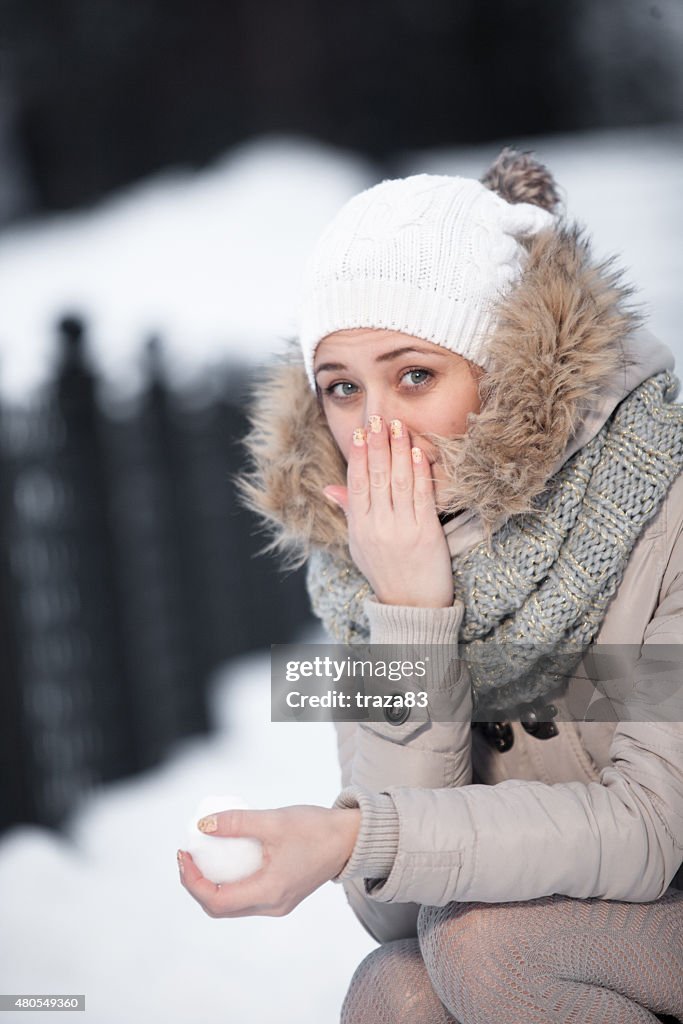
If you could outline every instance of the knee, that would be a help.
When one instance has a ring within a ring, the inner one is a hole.
[[[553,895],[532,901],[503,903],[450,903],[442,907],[421,906],[417,922],[418,941],[427,970],[441,973],[446,963],[452,972],[454,960],[460,970],[476,969],[486,962],[495,970],[496,964],[504,963],[509,949],[519,949],[523,942],[551,935],[554,929],[563,929],[574,916],[573,912],[576,901],[563,896]]]
[[[372,1010],[373,1002],[379,998],[379,981],[382,971],[382,951],[384,947],[380,946],[374,950],[359,964],[354,973],[342,1005],[341,1016],[341,1024],[363,1024],[372,1020]]]
[[[422,906],[417,921],[418,940],[424,964],[436,993],[445,1005],[463,1022],[493,1019],[497,1008],[492,1006],[493,992],[503,993],[523,965],[525,941],[529,939],[529,927],[534,928],[528,913],[529,904],[513,903],[450,903],[442,907]],[[553,902],[553,896],[537,902]]]
[[[400,1024],[413,1024],[419,1020],[431,1019],[428,1014],[421,1012],[421,1001],[426,1000],[437,1001],[424,966],[416,939],[402,939],[383,944],[369,954],[355,970],[342,1006],[341,1024],[376,1024],[380,1021],[391,1021]]]
[[[438,992],[451,991],[454,985],[461,989],[485,969],[490,979],[489,967],[500,962],[500,956],[508,946],[514,926],[507,912],[510,904],[451,903],[441,907],[422,906],[417,921],[418,941],[425,966]]]

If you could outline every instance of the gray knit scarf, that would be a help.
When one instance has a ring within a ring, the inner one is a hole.
[[[458,656],[469,662],[474,708],[480,720],[487,711],[492,719],[509,716],[509,710],[554,690],[596,636],[640,532],[655,515],[675,477],[683,470],[683,406],[674,403],[680,384],[675,375],[665,372],[652,376],[631,392],[617,407],[596,436],[563,464],[527,513],[511,516],[492,537],[490,548],[483,542],[453,559],[454,593],[466,606],[460,631]],[[362,604],[371,591],[358,569],[323,549],[315,549],[308,563],[307,584],[313,609],[337,644],[369,643],[369,624]]]

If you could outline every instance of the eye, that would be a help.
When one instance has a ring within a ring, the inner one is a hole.
[[[430,382],[434,375],[431,371],[423,368],[414,368],[405,372],[401,379],[410,378],[409,389],[416,389],[425,385]],[[424,378],[416,380],[415,378],[421,376]]]
[[[348,381],[343,381],[339,382],[336,382],[324,388],[324,394],[338,399],[343,399],[352,395],[356,385],[355,385]],[[338,388],[342,389],[341,391],[337,391]]]
[[[432,371],[421,367],[405,370],[399,379],[405,390],[417,390],[426,386],[433,382],[435,375]],[[353,398],[359,391],[358,386],[349,381],[337,381],[323,388],[323,394],[330,399],[337,401],[343,401]]]

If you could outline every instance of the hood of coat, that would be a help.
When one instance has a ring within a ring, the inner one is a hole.
[[[612,259],[596,264],[582,229],[558,220],[555,226],[526,241],[527,256],[520,283],[499,305],[496,329],[490,341],[491,368],[481,381],[481,412],[469,416],[466,434],[455,439],[429,434],[449,481],[441,505],[444,513],[472,509],[480,518],[484,536],[489,537],[510,516],[532,510],[533,502],[562,463],[594,436],[619,402],[638,384],[660,370],[674,368],[670,350],[641,328],[640,317],[629,304],[632,293]],[[303,565],[314,547],[324,546],[349,561],[347,522],[343,512],[322,495],[323,486],[346,483],[346,463],[333,438],[317,398],[310,388],[296,339],[292,339],[286,352],[264,369],[252,392],[249,413],[250,429],[244,440],[250,462],[249,469],[235,479],[243,503],[258,514],[271,538],[262,550],[279,553],[288,568]]]

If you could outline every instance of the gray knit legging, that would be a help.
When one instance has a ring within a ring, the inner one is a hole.
[[[342,1007],[341,1024],[533,1024],[635,1024],[683,1018],[683,891],[669,889],[657,902],[643,903],[571,898],[556,895],[519,903],[450,903],[442,907],[422,906],[417,919],[417,937],[387,942],[371,952],[356,969]]]

